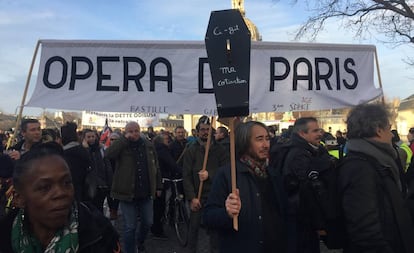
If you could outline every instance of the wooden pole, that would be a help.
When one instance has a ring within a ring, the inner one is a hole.
[[[234,124],[234,117],[230,119],[229,129],[230,131],[230,151],[231,171],[231,181],[232,193],[236,195],[236,166],[235,153],[235,149]],[[234,230],[238,231],[238,216],[233,216],[233,226]]]
[[[11,138],[14,139],[17,137],[17,134],[20,122],[22,118],[22,114],[29,86],[31,77],[35,62],[37,54],[41,42],[42,41],[38,40],[36,45],[31,64],[28,75],[26,80],[26,84],[23,95],[20,107],[19,108],[19,112],[17,116],[16,123],[13,135]],[[11,146],[13,142],[13,140],[9,142],[8,143],[7,149],[8,149],[10,144]]]
[[[375,50],[375,54],[374,52],[375,57],[375,61],[376,65],[377,73],[379,85],[379,86],[382,90],[382,81],[380,72],[378,56],[376,47]],[[383,93],[381,100],[382,104],[385,105],[385,102],[384,95]]]
[[[208,136],[205,148],[204,160],[203,161],[203,166],[201,170],[201,171],[205,171],[206,169],[208,157],[210,145],[211,144],[212,132],[212,126],[214,122],[215,117],[213,116],[212,116],[210,124]],[[198,199],[200,200],[202,192],[203,185],[203,181],[200,181],[198,193],[197,198]]]

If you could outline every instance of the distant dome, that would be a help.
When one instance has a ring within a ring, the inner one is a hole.
[[[253,22],[248,19],[247,17],[243,16],[243,18],[251,34],[251,40],[254,41],[261,41],[262,39],[258,29],[253,23]]]
[[[260,34],[257,28],[253,23],[253,22],[248,19],[245,14],[244,1],[245,0],[232,0],[232,8],[234,9],[238,9],[242,15],[247,27],[249,30],[251,34],[251,40],[254,41],[261,41],[262,39]]]

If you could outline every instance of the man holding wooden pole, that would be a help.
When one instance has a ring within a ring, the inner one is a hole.
[[[196,128],[198,135],[196,142],[190,145],[183,157],[183,182],[185,197],[189,201],[191,210],[190,217],[190,226],[189,231],[188,246],[191,252],[196,252],[201,219],[201,213],[204,205],[205,205],[212,181],[218,168],[227,164],[229,162],[227,153],[223,147],[215,142],[211,137],[211,123],[207,116],[202,116],[196,126]],[[201,192],[200,189],[200,184],[202,184]],[[214,245],[214,242],[207,244]],[[208,155],[206,158],[206,152]],[[199,196],[199,190],[201,194]]]
[[[232,180],[230,165],[221,168],[217,171],[203,214],[203,220],[205,225],[216,230],[219,238],[220,252],[253,252],[257,253],[278,252],[283,252],[285,234],[281,212],[277,180],[272,175],[273,171],[268,167],[268,160],[270,143],[268,129],[262,122],[251,121],[246,123],[240,123],[237,127],[235,133],[236,166],[237,188],[235,194],[231,190]],[[233,218],[238,216],[238,230],[233,229]]]
[[[229,121],[229,125],[230,133],[234,132],[234,117],[246,116],[249,115],[249,95],[250,61],[251,36],[240,12],[234,9],[229,10],[213,11],[211,14],[205,38],[205,42],[216,101],[218,117],[225,121]],[[236,178],[235,167],[234,140],[230,134],[231,182],[232,193],[236,194]],[[233,227],[237,232],[238,226],[237,215],[233,216]]]

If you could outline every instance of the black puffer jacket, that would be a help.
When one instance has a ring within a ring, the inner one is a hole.
[[[10,150],[14,150],[21,151],[25,142],[24,138],[23,140],[20,140],[20,141],[10,148],[8,149]],[[32,148],[36,146],[41,144],[41,142],[35,142],[37,143],[33,143],[31,148]]]
[[[283,179],[284,189],[287,195],[286,211],[287,235],[287,242],[288,252],[295,253],[320,253],[319,245],[320,241],[316,231],[323,228],[323,218],[321,215],[321,211],[313,194],[309,186],[308,174],[312,171],[322,172],[327,170],[333,166],[333,160],[324,147],[320,146],[316,148],[313,147],[304,139],[294,132],[289,143],[283,144],[289,146],[289,150],[284,160],[283,167]]]
[[[78,205],[79,211],[79,253],[116,253],[121,251],[118,234],[108,219],[103,216],[92,204],[81,203]],[[11,241],[11,230],[13,221],[17,213],[17,209],[10,213],[10,214],[0,221],[0,253],[16,253],[12,250]]]
[[[63,156],[68,165],[71,172],[72,180],[74,186],[75,194],[75,199],[78,201],[86,201],[90,199],[87,194],[85,183],[85,179],[87,174],[91,169],[91,163],[88,152],[83,146],[76,142],[72,142],[64,146],[64,152]]]
[[[187,146],[187,140],[185,139],[181,141],[174,140],[174,141],[170,143],[169,147],[168,147],[173,157],[173,159],[177,162],[178,160],[178,164],[181,168],[183,165],[183,161],[182,154],[186,148]]]
[[[103,147],[97,142],[87,148],[89,155],[91,163],[91,175],[93,175],[96,186],[110,189],[112,184],[113,176],[113,171],[112,166],[108,158],[104,157]]]
[[[159,165],[162,177],[171,179],[174,178],[178,178],[182,177],[182,168],[178,167],[168,148],[168,146],[162,143],[154,143],[155,147],[158,157]]]
[[[344,253],[408,253],[414,252],[414,248],[408,249],[404,249],[402,238],[402,231],[399,227],[396,217],[398,214],[400,218],[408,216],[394,213],[395,208],[385,185],[385,180],[389,180],[391,186],[395,187],[394,191],[401,193],[401,195],[397,195],[399,202],[404,203],[401,192],[395,182],[391,177],[391,173],[378,173],[377,169],[386,172],[387,168],[381,168],[380,164],[375,162],[376,159],[358,152],[351,152],[350,150],[340,171],[339,182],[340,191],[343,193],[342,206],[344,212],[349,244],[344,248]],[[408,219],[403,222],[408,228],[409,238],[414,238],[412,219]],[[405,205],[401,205],[399,210],[409,213]]]

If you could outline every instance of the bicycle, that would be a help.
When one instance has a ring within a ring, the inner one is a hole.
[[[171,186],[172,194],[169,200],[169,204],[167,205],[168,211],[166,212],[167,216],[166,221],[171,221],[174,226],[175,232],[180,245],[185,246],[187,245],[189,225],[189,212],[186,206],[184,195],[179,191],[177,183],[184,181],[182,178],[178,179],[174,179],[162,178],[163,182],[172,182],[172,188]],[[173,203],[170,201],[173,200]]]

